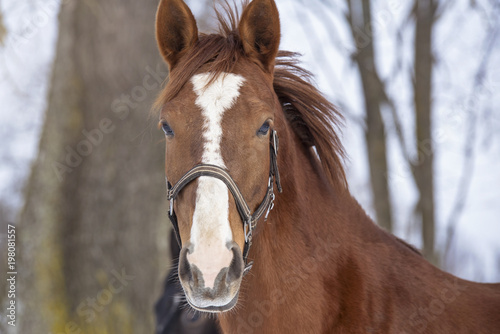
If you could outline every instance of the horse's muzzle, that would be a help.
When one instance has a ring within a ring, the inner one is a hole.
[[[191,252],[189,244],[182,248],[179,259],[179,277],[188,302],[191,306],[197,310],[211,313],[228,311],[236,305],[241,281],[243,276],[244,262],[240,248],[236,243],[232,242],[227,247],[232,253],[232,259],[229,265],[220,269],[214,281],[212,286],[206,287],[205,280],[202,272],[196,265],[189,262],[188,255]]]

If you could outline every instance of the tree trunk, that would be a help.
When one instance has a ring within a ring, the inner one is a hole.
[[[424,256],[434,264],[438,264],[438,257],[435,250],[435,230],[433,162],[432,121],[431,123],[432,100],[431,94],[432,90],[432,72],[433,68],[432,45],[432,31],[435,18],[436,8],[437,4],[432,0],[419,0],[416,2],[415,59],[414,63],[415,69],[415,83],[414,87],[416,138],[418,154],[418,159],[414,164],[414,169],[416,184],[420,194],[418,208],[421,217],[422,225],[423,251]]]
[[[154,24],[157,1],[112,0],[106,1],[63,1],[60,16],[60,29],[45,120],[39,150],[26,191],[26,203],[18,224],[19,250],[19,286],[18,333],[153,333],[153,304],[160,292],[160,280],[168,268],[166,206],[164,193],[163,144],[154,118],[147,118],[151,103],[167,73],[161,62],[154,39]]]
[[[393,228],[390,195],[388,185],[388,173],[385,129],[381,112],[381,106],[385,100],[385,96],[384,88],[376,69],[374,54],[373,37],[371,15],[370,0],[362,0],[361,6],[353,6],[362,10],[362,13],[354,13],[352,4],[353,0],[348,0],[349,14],[349,22],[352,34],[356,45],[357,51],[355,55],[355,60],[358,66],[362,84],[366,113],[366,130],[365,135],[370,173],[370,178],[372,189],[373,204],[376,212],[376,217],[377,223],[388,231],[392,232]]]

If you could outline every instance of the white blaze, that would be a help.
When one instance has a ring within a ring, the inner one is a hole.
[[[203,274],[206,287],[213,287],[216,276],[222,268],[229,266],[232,259],[232,252],[226,247],[227,243],[232,241],[232,233],[229,222],[229,190],[222,181],[211,177],[199,177],[196,198],[196,204],[193,219],[190,242],[194,247],[193,252],[187,256],[190,263],[196,265]],[[239,95],[239,90],[245,80],[241,75],[223,73],[208,84],[211,78],[209,73],[195,75],[191,80],[197,97],[195,103],[201,109],[204,120],[202,136],[204,143],[204,148],[202,156],[202,163],[211,164],[225,168],[220,146],[222,138],[222,119],[225,112],[233,106]]]

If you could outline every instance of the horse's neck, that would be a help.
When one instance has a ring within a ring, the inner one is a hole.
[[[342,309],[345,313],[351,308],[359,307],[360,301],[367,300],[366,296],[372,294],[392,278],[395,285],[413,270],[429,270],[430,266],[412,249],[375,225],[347,190],[336,191],[329,186],[317,163],[306,149],[298,149],[294,152],[289,152],[280,162],[282,177],[283,193],[277,195],[275,210],[271,214],[268,222],[262,224],[254,242],[250,256],[255,261],[254,268],[244,284],[248,311],[252,310],[259,302],[270,301],[269,308],[276,307],[281,309],[276,315],[285,313],[292,318],[316,317],[326,312],[332,320]],[[309,328],[294,328],[295,332],[320,332]],[[400,264],[407,272],[395,272],[399,269],[387,269]],[[301,326],[289,318],[290,326]],[[302,304],[300,308],[294,307],[298,304]],[[310,322],[303,322],[310,327]],[[410,267],[405,261],[412,263]],[[401,275],[401,279],[393,276]]]
[[[460,326],[446,329],[443,324],[458,324],[464,322],[463,314],[471,315],[479,327],[488,325],[492,333],[499,328],[500,321],[492,322],[491,310],[500,308],[500,300],[489,297],[494,293],[499,294],[500,286],[490,287],[461,280],[434,267],[426,261],[412,248],[375,225],[348,191],[335,191],[328,185],[317,164],[304,148],[281,153],[280,168],[282,178],[283,192],[277,196],[275,209],[271,214],[267,223],[261,222],[250,253],[254,266],[242,282],[240,301],[235,312],[221,314],[219,318],[224,333],[322,333],[367,332],[396,333],[409,332],[456,333]],[[439,321],[434,321],[437,316],[430,311],[439,313]]]

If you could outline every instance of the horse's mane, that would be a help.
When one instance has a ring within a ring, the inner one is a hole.
[[[343,118],[334,105],[327,100],[311,82],[311,73],[298,66],[297,54],[285,51],[280,51],[276,59],[273,86],[287,120],[306,147],[315,147],[325,174],[331,185],[338,190],[347,189],[347,184],[343,164],[345,153],[340,139],[338,135]],[[181,59],[171,72],[169,82],[156,101],[154,109],[159,109],[167,102],[173,99],[189,79],[203,66],[208,64],[208,72],[212,73],[212,78],[216,78],[220,73],[230,73],[239,59],[246,57],[238,31],[239,11],[226,4],[223,12],[216,10],[219,26],[219,34],[200,34],[198,41]],[[244,1],[243,9],[248,5],[248,1]]]
[[[284,113],[288,121],[305,146],[310,147],[314,146],[319,157],[325,173],[332,186],[338,189],[345,189],[347,185],[343,164],[345,155],[342,143],[338,135],[343,118],[335,106],[322,95],[317,88],[310,83],[311,73],[298,66],[297,54],[280,50],[276,61],[273,84],[274,90],[278,97]]]

